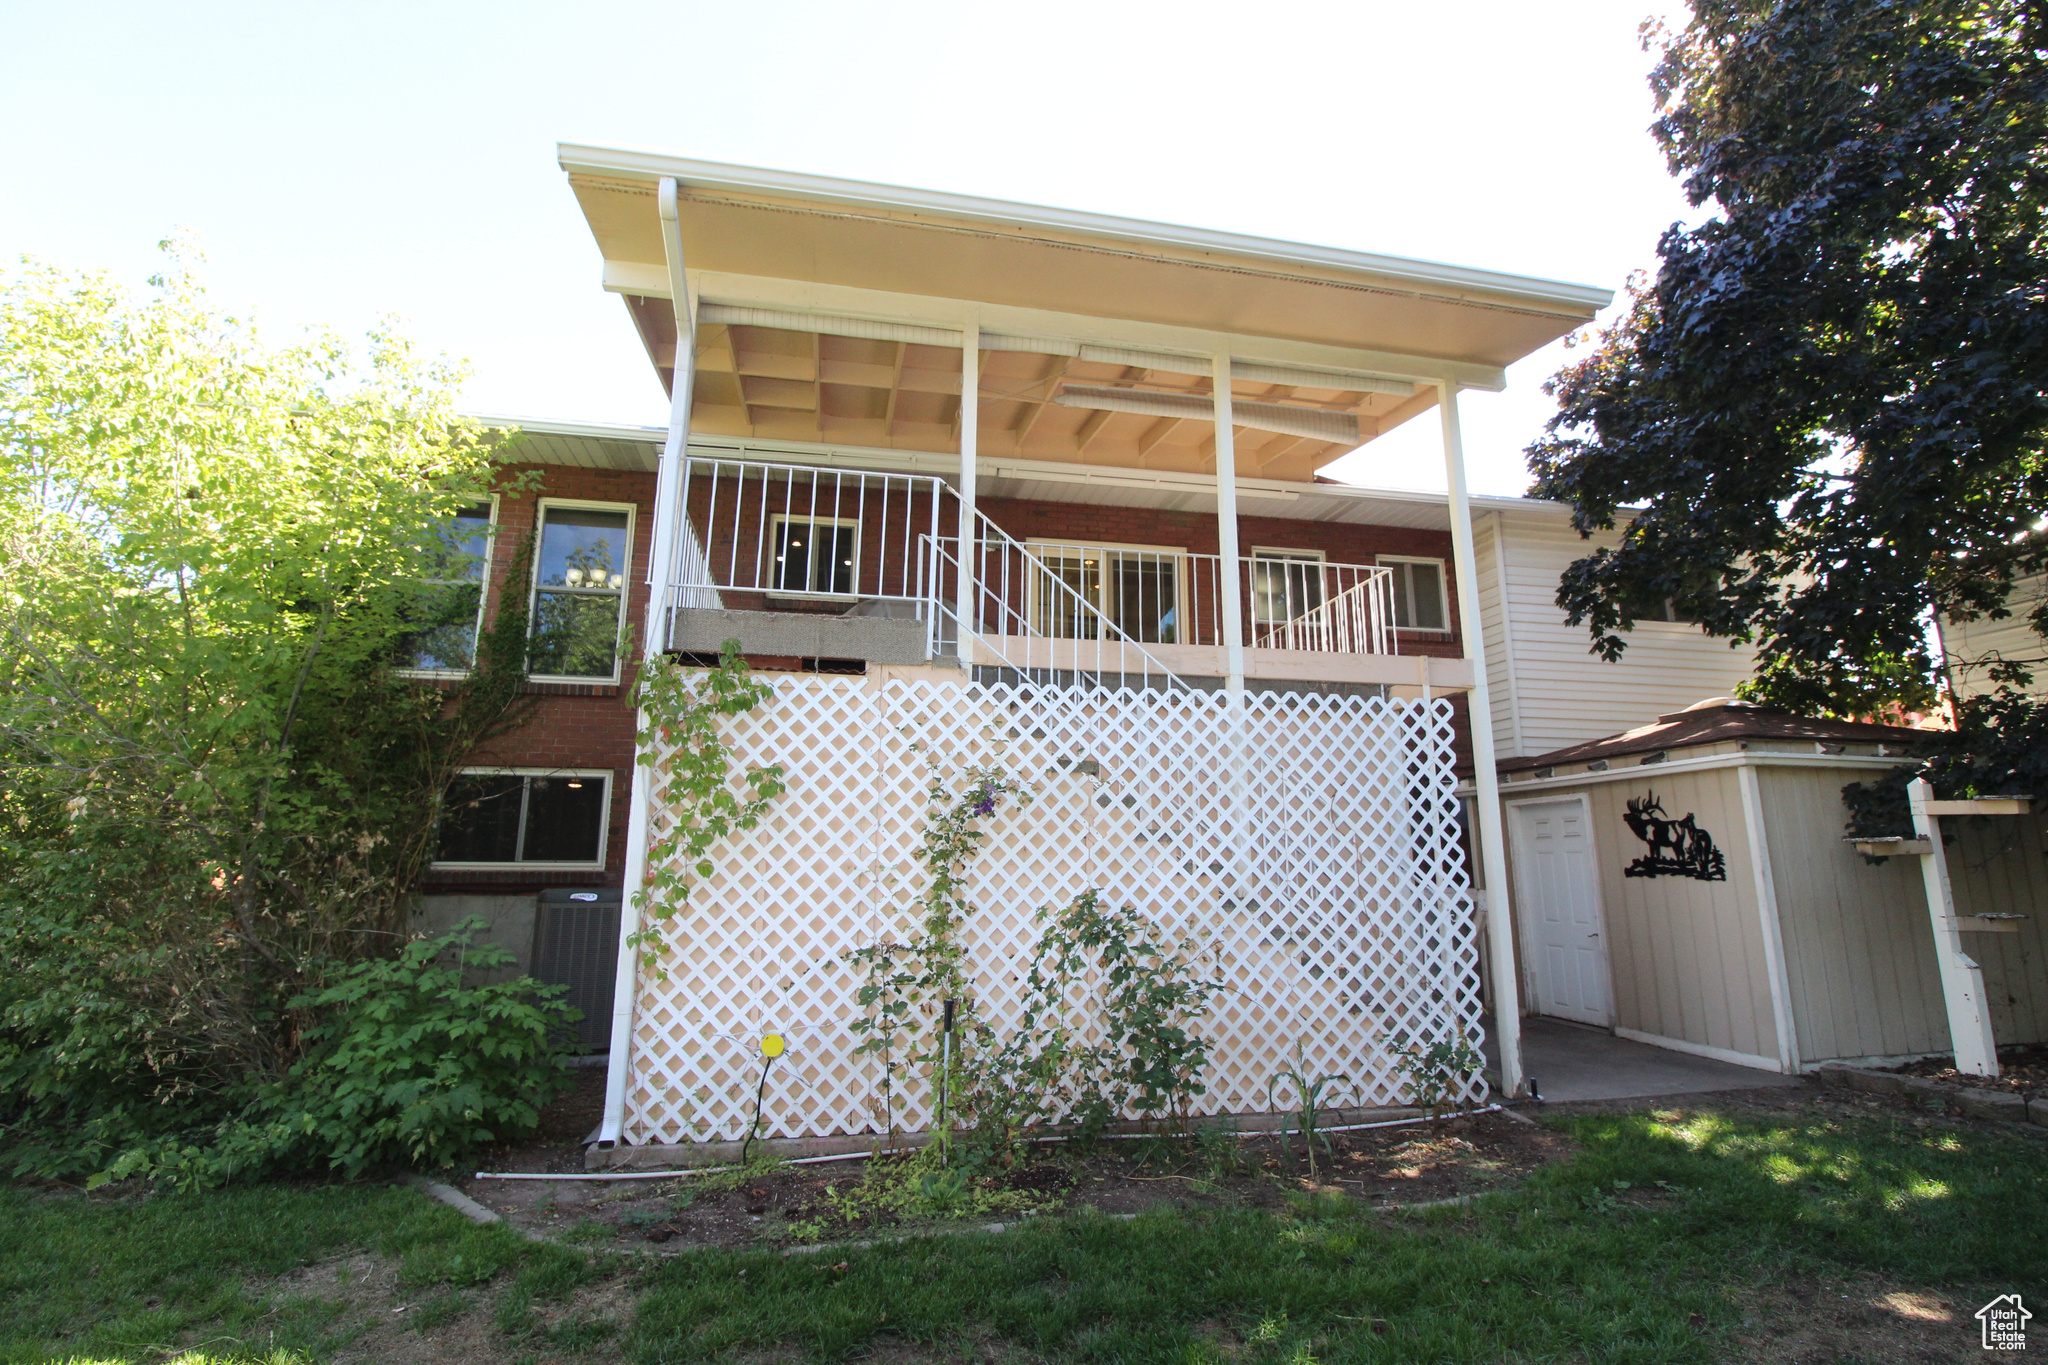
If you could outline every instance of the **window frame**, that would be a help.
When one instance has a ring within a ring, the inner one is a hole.
[[[1314,563],[1325,567],[1329,561],[1325,550],[1272,546],[1252,546],[1246,554],[1246,558],[1255,563],[1262,559],[1271,562]],[[1246,607],[1250,625],[1254,628],[1283,626],[1301,617],[1265,621],[1259,620],[1256,592],[1250,592]],[[1326,571],[1318,573],[1318,587],[1323,596],[1316,606],[1308,609],[1312,613],[1330,601]],[[1251,573],[1248,569],[1246,586],[1249,591],[1253,586]]]
[[[618,594],[619,608],[613,666],[610,676],[572,675],[526,672],[525,677],[532,682],[603,686],[618,684],[625,660],[627,615],[634,583],[631,566],[637,529],[638,503],[551,497],[537,498],[533,525],[534,547],[528,598],[528,659],[529,665],[534,622],[538,620],[538,601],[541,591],[597,594],[574,588],[542,588],[540,576],[547,510],[554,508],[625,512],[627,516],[622,572],[624,581]]]
[[[778,527],[794,522],[812,526],[851,527],[853,531],[853,555],[852,578],[855,590],[844,593],[796,591],[780,587],[764,589],[764,596],[774,600],[846,602],[861,600],[860,587],[861,519],[789,512],[769,513],[767,540],[761,550],[767,558],[768,579],[772,584],[781,582],[780,566],[768,552],[776,548]]]
[[[1023,542],[1026,553],[1048,576],[1054,572],[1041,551],[1094,551],[1105,554],[1121,553],[1154,556],[1169,562],[1172,568],[1174,597],[1173,617],[1178,635],[1186,632],[1187,583],[1191,554],[1185,547],[1098,541],[1060,540],[1047,537],[1030,537]],[[1027,579],[1025,617],[1035,631],[1040,629],[1040,613],[1045,591],[1039,581],[1041,574],[1033,573]],[[1094,608],[1105,622],[1115,622],[1106,600],[1110,577],[1106,571],[1100,575]],[[1164,643],[1136,641],[1141,644]]]
[[[527,767],[477,766],[458,769],[456,777],[487,776],[522,777],[521,804],[515,852],[523,852],[531,779],[538,777],[596,779],[602,781],[604,790],[597,837],[597,856],[594,861],[526,860],[515,857],[513,861],[452,861],[430,860],[428,870],[465,870],[604,871],[607,861],[614,774],[613,770]],[[438,847],[439,824],[435,835]]]
[[[1437,557],[1404,555],[1375,555],[1374,566],[1391,566],[1397,564],[1422,564],[1435,566],[1437,570],[1440,619],[1445,623],[1442,627],[1393,626],[1396,632],[1437,637],[1447,637],[1456,633],[1451,609],[1449,587],[1449,566],[1446,560]],[[1396,621],[1400,603],[1396,600]],[[1412,585],[1412,574],[1408,579]]]
[[[490,597],[500,517],[500,493],[493,491],[487,495],[490,512],[487,530],[476,622],[473,629],[471,654],[474,659]],[[439,679],[458,680],[469,677],[475,669],[471,668],[455,669],[402,667],[395,670],[397,676],[410,679],[431,680]],[[424,586],[454,586],[463,580],[424,579],[418,581]]]

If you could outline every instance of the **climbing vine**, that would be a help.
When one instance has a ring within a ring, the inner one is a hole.
[[[916,856],[928,874],[918,930],[908,942],[882,942],[845,955],[865,976],[852,1029],[860,1040],[855,1049],[882,1062],[884,1127],[894,1133],[899,1073],[927,1069],[953,1100],[985,1153],[1007,1153],[1030,1128],[1067,1121],[1092,1135],[1134,1108],[1148,1121],[1185,1122],[1208,1060],[1208,1044],[1191,1030],[1222,984],[1197,978],[1188,946],[1162,942],[1154,926],[1132,907],[1108,908],[1097,890],[1084,891],[1062,907],[1042,907],[1019,1026],[1006,1037],[977,1012],[958,936],[971,911],[965,895],[966,868],[988,835],[979,822],[994,816],[1005,799],[1028,802],[1030,792],[996,767],[969,768],[959,788],[936,782],[930,789],[926,827]],[[928,1035],[929,1024],[948,999],[956,1003],[955,1050]]]
[[[1108,907],[1099,890],[1089,889],[1058,908],[1046,907],[1037,912],[1041,930],[1027,978],[1024,1007],[1016,1031],[1005,1040],[984,1023],[978,1026],[963,1080],[960,1107],[986,1145],[1006,1151],[1032,1126],[1063,1121],[1092,1137],[1133,1108],[1147,1126],[1186,1127],[1194,1099],[1203,1092],[1209,1044],[1192,1029],[1224,984],[1197,976],[1191,944],[1162,941],[1155,926],[1132,906]]]
[[[883,1068],[884,1129],[894,1133],[896,1076],[901,1067],[933,1061],[931,1046],[918,1047],[927,1020],[945,999],[955,1000],[958,1020],[972,1019],[971,987],[962,968],[963,953],[956,936],[968,913],[964,887],[966,867],[985,837],[977,822],[994,815],[1005,797],[1028,802],[1030,793],[995,767],[969,768],[960,791],[938,781],[929,788],[926,826],[915,857],[928,873],[917,933],[907,942],[883,942],[846,953],[846,960],[866,975],[856,997],[862,1012],[850,1025],[859,1040],[855,1052],[879,1057]]]
[[[720,718],[745,715],[770,697],[774,689],[753,677],[736,640],[727,640],[715,667],[689,672],[672,657],[651,660],[641,675],[637,699],[649,722],[639,736],[639,763],[651,767],[657,782],[654,805],[670,814],[666,829],[650,832],[645,883],[634,899],[643,914],[643,927],[628,941],[648,958],[660,922],[673,917],[685,902],[693,885],[712,876],[711,849],[734,831],[753,828],[774,797],[786,790],[782,765],[748,765],[733,783],[733,754],[717,728]]]

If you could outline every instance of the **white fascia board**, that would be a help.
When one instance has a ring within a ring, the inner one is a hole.
[[[540,434],[659,444],[665,440],[667,427],[576,422],[503,414],[467,413],[462,415],[490,429],[499,430],[513,429]]]
[[[1500,788],[1503,801],[1519,797],[1522,792],[1538,792],[1641,778],[1651,780],[1662,774],[1743,767],[1768,768],[1796,768],[1889,769],[1907,761],[1903,756],[1853,755],[1807,755],[1766,752],[1742,752],[1731,754],[1711,755],[1647,765],[1636,763],[1597,772],[1577,772],[1544,779],[1521,780],[1504,776]],[[1469,778],[1458,783],[1458,792],[1468,794],[1474,789]],[[1640,755],[1626,755],[1622,758],[1636,758]]]
[[[1351,271],[1451,297],[1463,292],[1481,293],[1541,310],[1576,316],[1608,307],[1614,296],[1610,289],[1436,263],[1048,207],[789,172],[700,161],[645,150],[604,148],[558,143],[558,162],[566,173],[651,182],[672,175],[685,188],[771,195],[885,212],[912,212],[1015,228],[1049,229],[1144,245],[1167,246],[1224,254],[1248,260]]]
[[[689,285],[698,301],[785,311],[824,313],[915,326],[959,329],[970,308],[978,314],[982,330],[1006,335],[1204,355],[1226,352],[1234,357],[1357,372],[1377,377],[1433,385],[1446,380],[1466,389],[1499,391],[1506,387],[1503,367],[1253,335],[1214,332],[1201,329],[775,278],[693,270],[688,273]],[[606,263],[606,289],[665,299],[668,288],[665,273],[652,267]]]

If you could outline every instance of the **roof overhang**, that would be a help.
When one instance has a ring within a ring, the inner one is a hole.
[[[1292,381],[1239,377],[1232,390],[1260,425],[1241,421],[1240,469],[1298,479],[1435,404],[1434,383],[1499,389],[1506,365],[1590,320],[1612,297],[1603,289],[1393,257],[926,191],[711,163],[647,152],[562,144],[558,152],[602,254],[606,287],[623,295],[664,382],[672,372],[676,332],[656,189],[665,177],[677,181],[677,228],[697,322],[693,431],[939,451],[957,446],[959,330],[971,313],[985,338],[981,414],[984,452],[1086,464],[1199,471],[1214,464],[1203,421],[1165,408],[1206,391],[1206,373],[1190,363],[1105,365],[1086,351],[1121,347],[1203,358],[1223,351]],[[1131,389],[1134,397],[1086,410],[1088,390]],[[1328,374],[1328,384],[1301,383],[1303,369]],[[1301,408],[1308,418],[1292,421],[1271,407]]]

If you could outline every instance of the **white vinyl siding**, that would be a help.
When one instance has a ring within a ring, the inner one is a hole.
[[[1967,698],[1995,692],[1997,684],[1989,677],[1986,666],[1993,659],[2024,661],[2048,657],[2048,642],[2033,630],[2027,618],[2048,591],[2048,577],[2035,576],[2016,583],[2006,605],[2013,615],[1999,620],[1981,619],[1969,622],[1941,621],[1941,638],[1958,696]],[[2034,680],[2024,691],[2035,697],[2048,695],[2048,663],[2030,664]]]
[[[1504,511],[1480,516],[1478,579],[1485,629],[1496,743],[1502,757],[1537,755],[1639,726],[1707,697],[1727,695],[1753,671],[1753,650],[1708,636],[1686,623],[1639,622],[1620,661],[1609,664],[1590,653],[1587,628],[1567,625],[1555,599],[1561,576],[1571,562],[1612,539],[1581,540],[1562,509]],[[1505,578],[1509,637],[1500,632],[1501,581]],[[1499,529],[1506,554],[1505,574],[1495,561],[1494,527]]]

